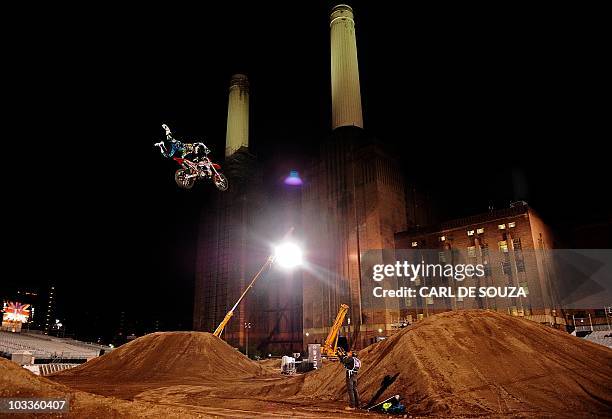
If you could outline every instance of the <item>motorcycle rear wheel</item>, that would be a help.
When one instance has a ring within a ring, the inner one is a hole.
[[[225,175],[221,173],[217,174],[214,174],[213,181],[218,190],[222,191],[226,191],[228,188],[228,181]]]
[[[183,189],[191,189],[193,186],[195,182],[195,177],[187,178],[188,173],[186,170],[182,169],[178,169],[175,173],[175,181],[178,186]]]

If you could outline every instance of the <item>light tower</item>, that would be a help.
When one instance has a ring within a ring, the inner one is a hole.
[[[247,76],[243,74],[234,74],[231,79],[229,91],[228,114],[227,118],[226,145],[225,156],[229,157],[242,147],[248,148],[249,120],[249,84]]]
[[[353,10],[349,5],[341,4],[333,8],[330,15],[331,61],[332,118],[332,129],[344,126],[355,126],[363,129],[363,121],[361,101],[359,75]]]

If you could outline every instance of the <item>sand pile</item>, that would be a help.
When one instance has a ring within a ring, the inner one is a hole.
[[[444,313],[431,317],[359,352],[364,365],[359,374],[359,387],[363,405],[400,393],[411,415],[568,417],[583,416],[612,416],[612,350],[526,320],[492,312],[473,310]],[[283,377],[261,363],[251,361],[220,340],[207,333],[158,333],[142,337],[80,367],[57,374],[52,379],[79,389],[100,394],[194,408],[207,412],[227,411],[229,405],[246,418],[255,412],[266,412],[272,404],[280,411],[288,408],[305,410],[320,406],[344,406],[347,400],[343,367],[337,363],[327,363],[320,371],[293,377]]]
[[[281,367],[281,359],[279,358],[272,358],[268,359],[265,359],[258,361],[259,364],[271,369],[277,372],[279,372]]]
[[[70,404],[70,414],[63,416],[74,417],[103,417],[107,418],[116,417],[148,417],[152,418],[165,417],[179,418],[186,417],[209,417],[206,415],[184,409],[180,407],[166,407],[144,402],[133,402],[109,398],[90,394],[74,390],[33,374],[13,362],[0,358],[0,398],[26,398],[30,397],[66,399]],[[18,416],[23,418],[32,417],[57,417],[57,415],[35,414],[19,414]]]
[[[146,335],[126,344],[103,356],[89,361],[81,366],[55,374],[52,379],[68,383],[70,377],[76,379],[82,377],[98,379],[100,384],[107,382],[115,384],[123,382],[139,382],[173,380],[196,381],[246,377],[270,374],[270,370],[249,359],[220,339],[209,333],[199,332],[159,332]]]
[[[526,320],[494,312],[471,310],[445,313],[430,317],[380,343],[371,346],[358,353],[364,364],[359,374],[359,387],[363,402],[368,403],[376,393],[378,400],[401,393],[411,414],[479,415],[484,414],[514,414],[576,416],[612,414],[612,350]],[[314,398],[346,399],[343,372],[340,365],[330,365],[301,379],[299,394]]]

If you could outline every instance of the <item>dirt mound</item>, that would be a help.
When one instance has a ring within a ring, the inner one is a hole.
[[[363,405],[399,393],[412,416],[512,416],[549,417],[612,416],[612,350],[526,320],[493,312],[470,310],[445,313],[430,317],[358,353],[364,364],[359,374],[359,388]],[[82,390],[129,399],[165,404],[170,403],[208,413],[228,410],[232,406],[232,417],[252,417],[255,412],[266,412],[270,409],[298,409],[304,414],[320,414],[311,409],[323,406],[343,406],[347,400],[343,367],[337,363],[326,363],[321,370],[301,376],[286,377],[271,373],[269,367],[248,359],[209,333],[156,333],[139,339],[80,367],[57,374],[51,378]],[[330,417],[336,417],[336,410],[328,410]]]
[[[472,310],[443,313],[433,316],[379,343],[367,348],[358,353],[364,364],[359,374],[359,388],[364,404],[376,397],[378,401],[398,393],[402,395],[411,414],[480,415],[511,414],[575,416],[612,414],[612,350],[583,340],[533,322],[494,312]],[[315,398],[346,399],[344,376],[341,365],[335,364],[300,379],[299,394]]]
[[[68,378],[86,377],[90,379],[95,378],[102,384],[109,378],[114,385],[121,382],[141,382],[179,379],[185,381],[196,381],[257,376],[271,373],[268,369],[249,359],[220,339],[209,333],[199,332],[157,332],[139,338],[118,348],[111,352],[75,368],[53,375],[54,380],[69,382]]]
[[[186,417],[209,417],[204,414],[200,414],[178,407],[166,407],[140,401],[134,402],[114,399],[90,394],[74,390],[33,374],[13,362],[0,358],[0,398],[27,398],[31,397],[64,399],[69,401],[70,409],[69,417],[148,417],[152,418],[167,417],[179,418]],[[57,417],[57,415],[35,414],[20,414],[19,417]]]
[[[281,359],[277,358],[269,358],[271,359],[266,359],[258,361],[259,364],[266,367],[271,369],[277,372],[280,371],[281,365]]]

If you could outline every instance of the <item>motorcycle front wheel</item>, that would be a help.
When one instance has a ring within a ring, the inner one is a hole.
[[[193,177],[189,178],[187,177],[188,173],[186,170],[182,169],[178,169],[175,173],[175,181],[178,186],[183,189],[191,189],[193,186],[195,182],[195,178]]]
[[[220,191],[224,191],[228,189],[228,181],[224,174],[218,173],[220,174],[215,174],[213,178],[213,181],[215,185]]]

